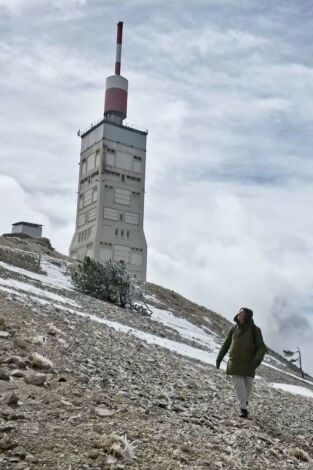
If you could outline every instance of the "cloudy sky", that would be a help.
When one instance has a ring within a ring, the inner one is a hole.
[[[113,72],[116,22],[125,20],[122,72],[129,80],[129,123],[150,129],[148,138],[145,229],[149,248],[148,259],[148,280],[170,288],[230,318],[243,306],[250,306],[255,312],[256,323],[263,327],[267,343],[279,350],[303,345],[306,367],[313,373],[308,354],[313,354],[313,220],[312,213],[313,191],[312,133],[313,119],[313,8],[311,0],[193,0],[153,0],[13,0],[0,0],[0,136],[1,140],[0,167],[0,232],[9,231],[12,222],[24,219],[44,224],[44,233],[58,250],[67,253],[74,228],[80,142],[75,131],[87,127],[102,116],[105,78]]]

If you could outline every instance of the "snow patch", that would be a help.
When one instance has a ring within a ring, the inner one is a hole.
[[[209,335],[203,331],[203,329],[192,323],[182,318],[176,316],[170,312],[166,310],[159,309],[150,305],[149,307],[152,310],[151,319],[160,323],[178,332],[183,338],[194,341],[202,345],[208,347],[212,351],[218,352],[220,345],[217,341],[218,339],[217,335],[210,331]]]
[[[274,366],[269,364],[263,363],[265,366],[280,372],[284,374],[292,377],[299,381],[306,383],[312,386],[313,386],[313,382],[302,378],[288,372],[282,370],[277,367]]]
[[[14,272],[34,280],[40,281],[43,284],[67,290],[73,290],[73,287],[69,277],[62,273],[61,268],[50,263],[46,257],[42,257],[41,264],[41,268],[48,274],[46,275],[44,274],[34,273],[25,269],[8,264],[4,262],[0,261],[0,267],[1,267],[9,271]]]
[[[10,292],[17,294],[21,291],[25,294],[30,294],[28,295],[34,294],[38,296],[44,297],[49,299],[76,307],[80,307],[75,301],[43,289],[36,287],[31,284],[20,281],[13,279],[6,279],[0,278],[0,290],[13,289],[18,292]]]
[[[92,314],[88,314],[78,311],[74,311],[78,315],[90,319],[90,320],[110,327],[117,331],[134,336],[150,344],[157,345],[186,357],[199,360],[208,364],[215,365],[216,361],[216,352],[209,352],[192,347],[184,343],[181,343],[161,337],[157,336],[117,322],[104,319]]]
[[[286,368],[286,364],[285,364],[274,357],[270,355],[267,355],[266,359],[265,357],[265,362],[268,363],[273,363],[279,366]]]
[[[313,391],[301,386],[287,384],[281,383],[270,383],[271,387],[296,395],[300,395],[306,397],[313,398]]]

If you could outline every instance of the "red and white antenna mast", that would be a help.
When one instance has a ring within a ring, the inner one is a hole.
[[[116,57],[115,66],[115,75],[109,76],[106,80],[105,105],[104,106],[104,116],[108,119],[120,124],[126,118],[127,112],[127,105],[128,83],[127,79],[120,75],[121,69],[122,36],[123,34],[123,22],[119,21],[117,25]]]
[[[116,56],[115,69],[115,73],[116,75],[120,75],[121,67],[121,62],[122,44],[123,26],[123,22],[119,21],[117,25],[117,32],[116,51]]]

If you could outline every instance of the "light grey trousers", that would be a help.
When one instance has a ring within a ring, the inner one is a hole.
[[[234,375],[233,377],[232,375],[232,380],[235,390],[239,403],[240,409],[243,409],[247,410],[248,406],[248,402],[252,391],[253,382],[253,378],[249,377],[239,376]]]

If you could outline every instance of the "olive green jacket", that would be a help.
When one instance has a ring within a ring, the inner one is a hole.
[[[255,327],[252,317],[246,324],[241,325],[235,316],[236,326],[232,327],[227,336],[222,346],[217,358],[217,365],[219,366],[225,355],[229,352],[229,359],[227,365],[226,373],[229,375],[236,375],[250,377],[254,378],[256,369],[261,363],[265,355],[268,351],[266,346],[264,343],[261,330],[256,325]]]

